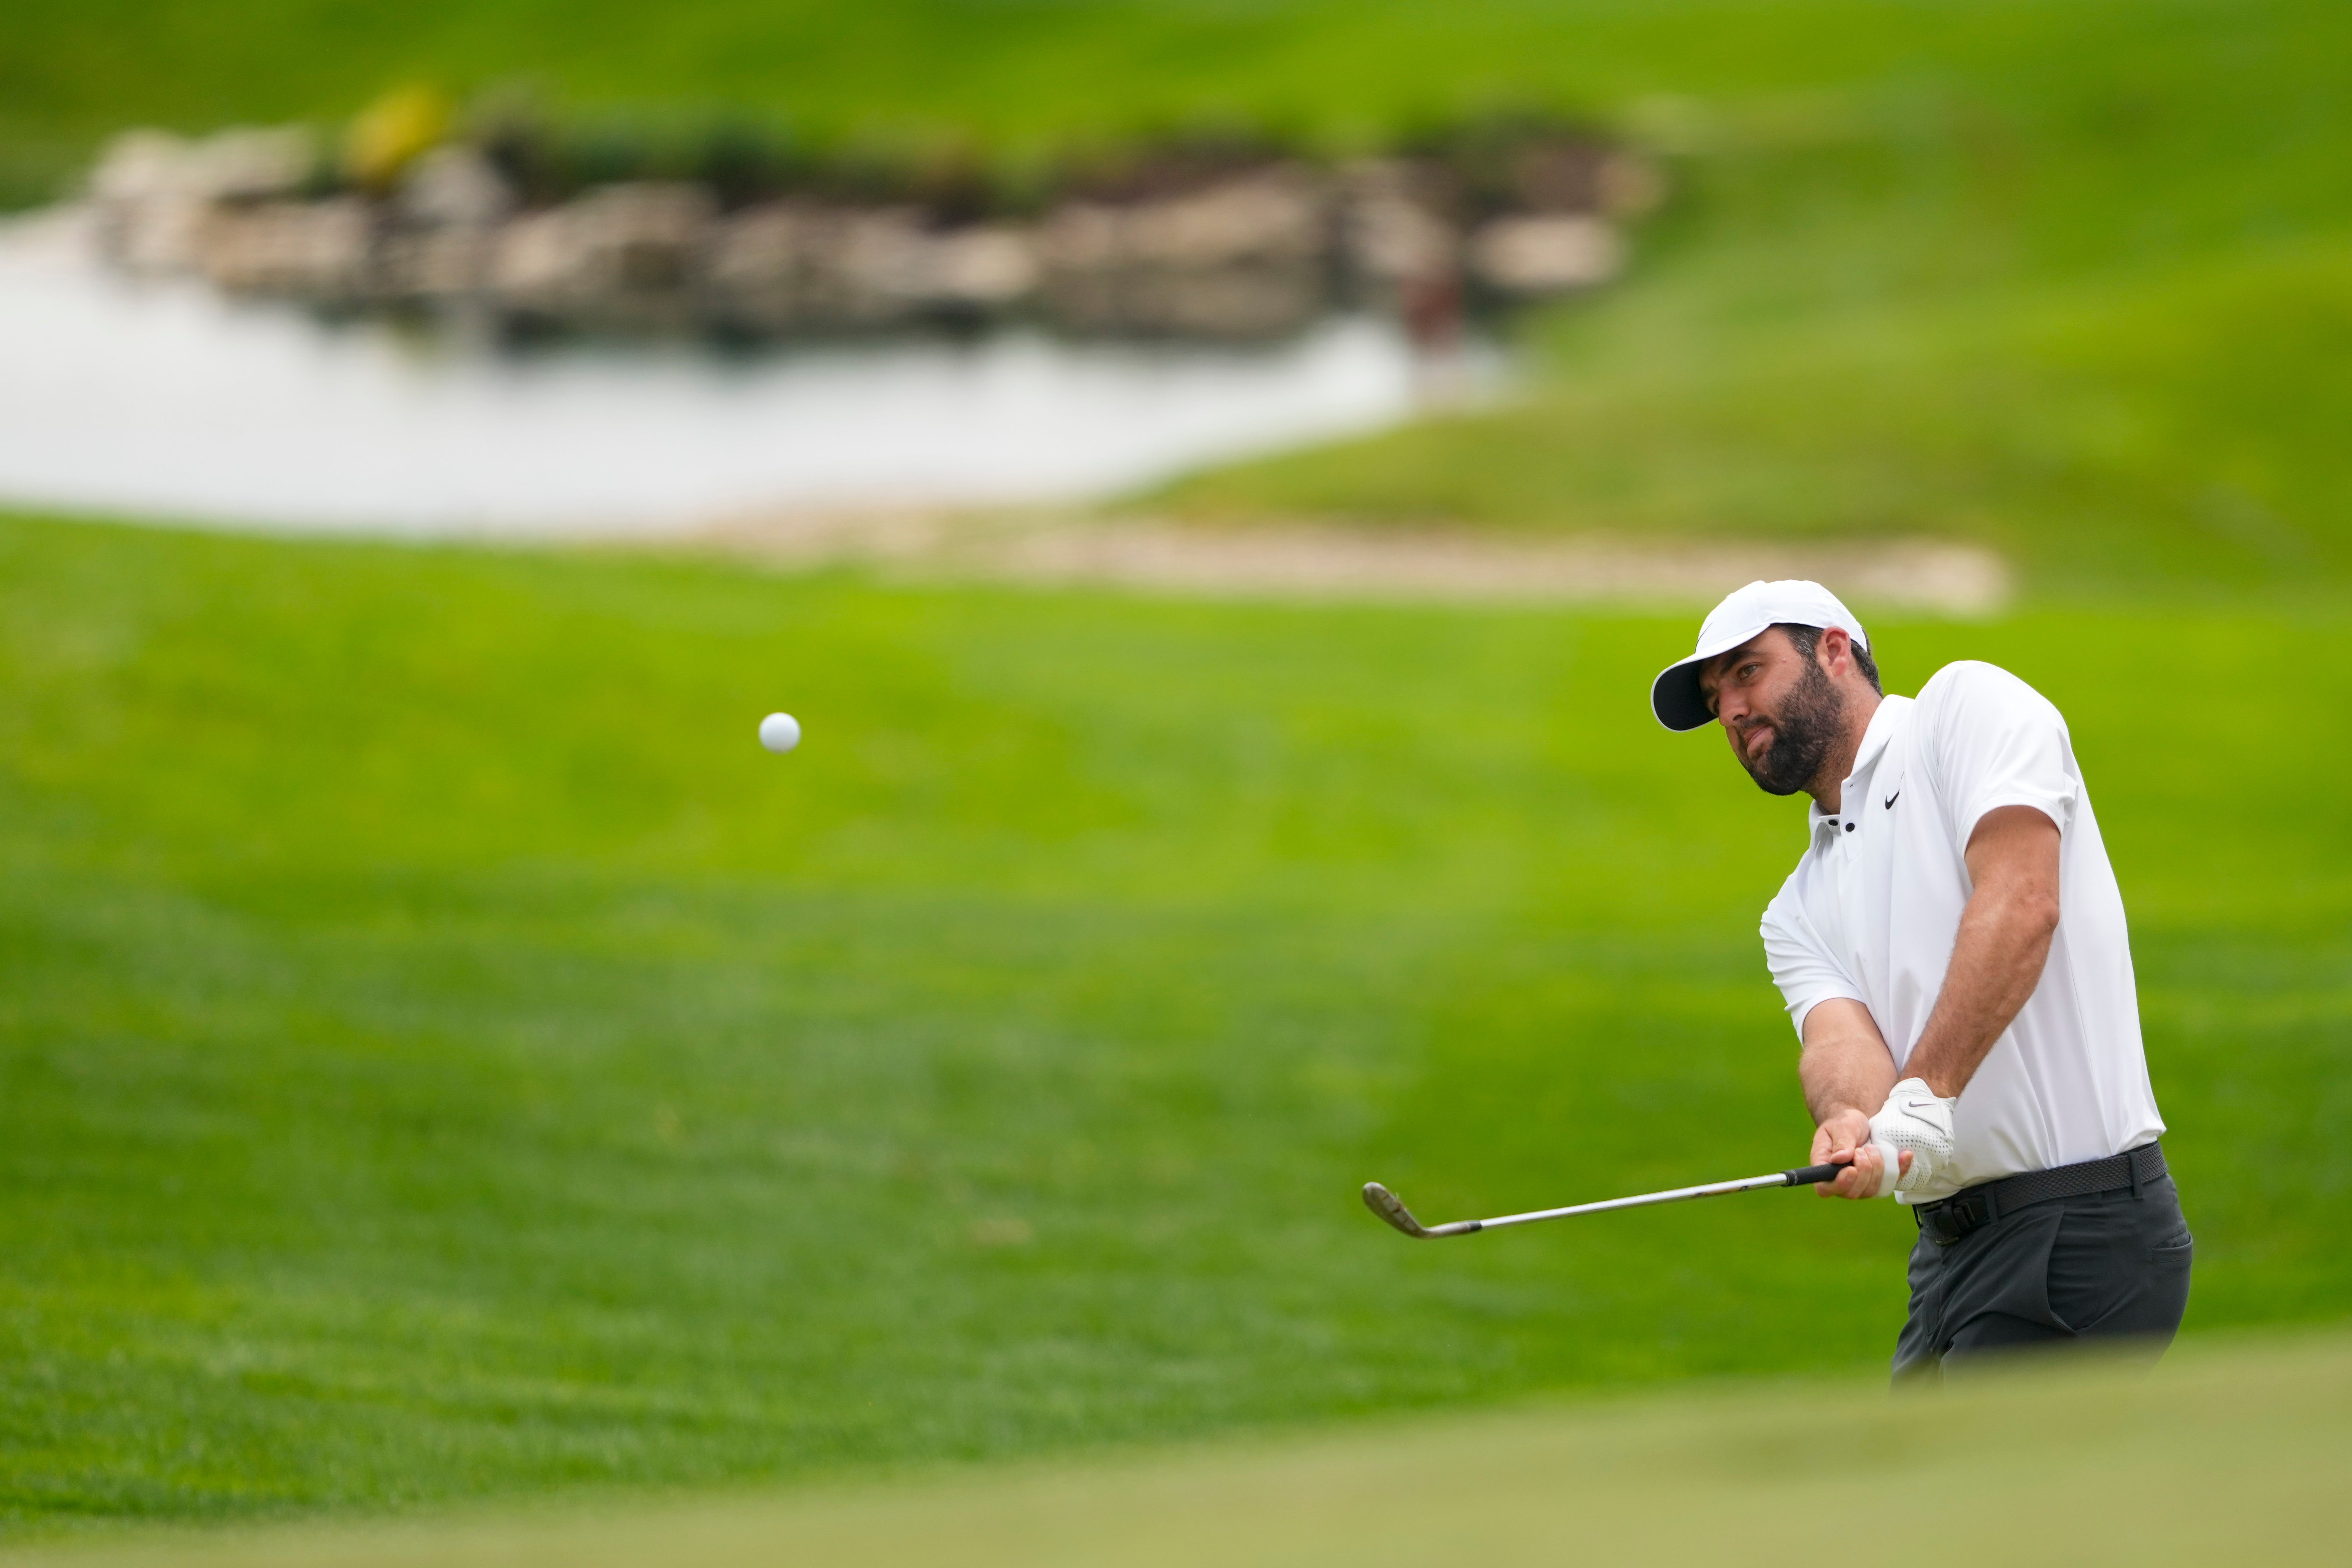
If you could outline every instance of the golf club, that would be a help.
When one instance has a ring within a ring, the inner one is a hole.
[[[1487,1229],[1561,1218],[1579,1215],[1644,1206],[1760,1189],[1817,1184],[1834,1180],[1844,1166],[1823,1164],[1752,1177],[1618,1198],[1559,1208],[1425,1226],[1419,1223],[1398,1197],[1379,1182],[1368,1183],[1363,1190],[1364,1202],[1372,1212],[1406,1235],[1422,1240],[1465,1235]]]

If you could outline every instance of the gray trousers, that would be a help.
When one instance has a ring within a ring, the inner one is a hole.
[[[1944,1247],[1922,1234],[1910,1257],[1910,1313],[1897,1342],[1893,1369],[1896,1383],[1934,1379],[1998,1353],[2088,1341],[2143,1345],[2152,1360],[2170,1343],[2187,1306],[2193,1244],[2169,1174],[2130,1189],[2050,1200],[2004,1215]]]

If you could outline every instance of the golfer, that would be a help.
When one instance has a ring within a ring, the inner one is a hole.
[[[1720,724],[1738,762],[1768,794],[1811,795],[1807,847],[1760,924],[1769,963],[1801,1042],[1798,1076],[1816,1127],[1812,1162],[1849,1167],[1822,1194],[1858,1199],[1892,1194],[1911,1207],[1920,1233],[1909,1264],[1910,1310],[1893,1360],[1896,1379],[1933,1376],[1984,1353],[2076,1341],[2134,1338],[2158,1352],[2176,1331],[2188,1299],[2192,1244],[2158,1141],[2164,1131],[2145,1065],[2124,907],[2063,716],[2021,679],[1981,661],[1948,664],[1910,698],[1883,695],[1864,627],[1832,593],[1811,581],[1754,582],[1727,596],[1704,621],[1694,653],[1659,674],[1651,694],[1655,716],[1672,731]]]

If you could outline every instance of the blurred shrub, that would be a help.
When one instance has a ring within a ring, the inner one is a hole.
[[[367,192],[387,190],[409,163],[445,139],[453,122],[452,106],[445,95],[428,85],[412,84],[387,91],[358,114],[350,124],[343,146],[343,171],[351,184]]]

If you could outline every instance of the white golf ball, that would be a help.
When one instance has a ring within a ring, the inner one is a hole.
[[[800,722],[789,713],[778,712],[765,716],[759,727],[760,742],[769,751],[777,753],[790,752],[798,745],[802,733]]]

